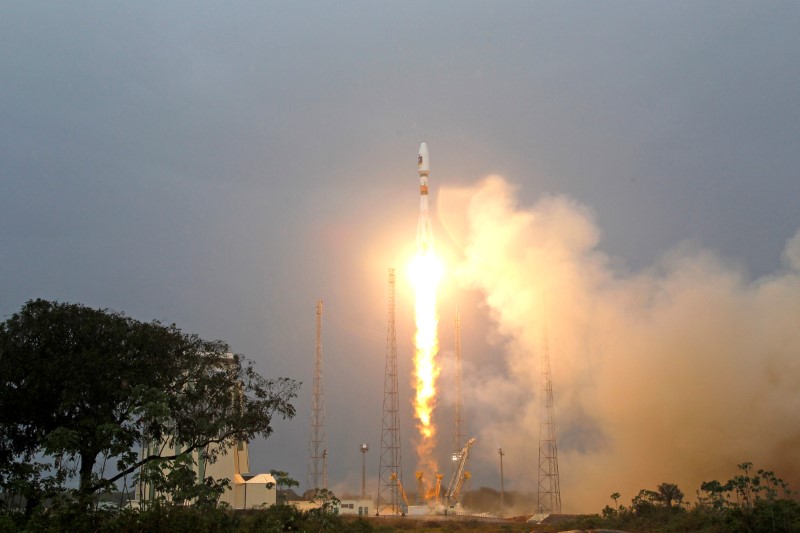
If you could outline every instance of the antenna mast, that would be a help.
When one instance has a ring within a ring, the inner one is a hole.
[[[555,425],[553,405],[553,396],[547,330],[544,334],[541,364],[540,432],[539,443],[538,491],[538,514],[561,514],[561,501]]]
[[[455,454],[459,453],[464,445],[464,437],[462,425],[463,424],[462,391],[462,363],[461,340],[461,326],[460,315],[457,309],[455,321],[455,364],[456,386],[455,426],[453,453]]]
[[[400,444],[398,376],[397,363],[397,344],[395,324],[395,268],[389,268],[388,323],[386,350],[381,447],[380,451],[379,484],[378,495],[376,507],[376,515],[386,514],[405,515],[405,510],[401,499],[402,489],[402,474]]]
[[[309,442],[309,458],[307,468],[307,487],[311,490],[322,488],[327,488],[327,451],[326,446],[323,377],[323,362],[321,337],[322,325],[323,301],[319,299],[316,306],[316,342],[315,365],[313,384],[313,390],[311,428]]]
[[[456,383],[455,390],[456,399],[455,406],[454,429],[453,437],[451,474],[455,476],[459,466],[462,450],[464,443],[464,436],[462,426],[463,421],[462,408],[462,380],[461,349],[460,316],[457,308],[455,320],[455,379]]]

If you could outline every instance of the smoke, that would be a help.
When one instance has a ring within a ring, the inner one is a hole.
[[[545,196],[528,209],[517,206],[514,188],[501,178],[491,176],[472,189],[451,192],[466,213],[462,257],[456,273],[459,286],[479,293],[492,325],[488,341],[494,352],[489,356],[464,356],[464,403],[479,434],[476,460],[497,463],[496,442],[506,450],[507,479],[516,487],[535,491],[538,453],[540,357],[544,330],[549,337],[564,512],[597,512],[619,491],[625,504],[642,488],[653,488],[661,482],[676,482],[690,498],[703,480],[728,480],[740,462],[752,461],[757,468],[772,469],[797,489],[800,478],[800,367],[800,231],[788,242],[783,255],[785,269],[752,282],[734,264],[698,246],[685,243],[666,253],[655,265],[637,272],[624,271],[598,249],[600,234],[588,209],[565,196]]]

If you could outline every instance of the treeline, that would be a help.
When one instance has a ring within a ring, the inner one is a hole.
[[[328,510],[301,511],[290,505],[277,505],[262,510],[244,511],[233,511],[223,506],[208,508],[170,504],[159,504],[145,510],[123,509],[88,509],[74,505],[54,507],[47,510],[38,510],[29,514],[4,512],[0,513],[0,533],[24,532],[29,533],[95,532],[110,533],[143,533],[158,532],[183,533],[204,533],[209,532],[236,533],[293,531],[342,532],[365,532],[373,530],[370,524],[362,520],[346,520]]]
[[[286,504],[250,511],[234,511],[225,505],[181,505],[162,500],[146,510],[87,508],[76,501],[62,501],[48,507],[40,507],[27,514],[6,509],[0,511],[0,533],[22,531],[31,533],[82,532],[134,533],[160,531],[181,532],[254,532],[258,531],[381,532],[411,530],[536,531],[559,531],[575,529],[610,529],[634,532],[793,532],[800,531],[800,507],[788,485],[771,471],[754,469],[751,463],[739,464],[740,473],[724,483],[714,480],[701,483],[695,503],[686,502],[684,493],[676,484],[662,483],[653,490],[643,489],[626,505],[619,503],[621,494],[612,494],[613,505],[608,505],[598,514],[581,516],[549,526],[536,526],[520,523],[494,524],[468,521],[448,522],[422,521],[409,519],[377,520],[336,515],[337,498],[331,494],[325,495],[322,509],[306,512]],[[490,489],[480,490],[488,507],[495,496]]]
[[[746,462],[738,465],[740,473],[724,483],[714,480],[701,483],[695,504],[686,503],[684,494],[676,484],[662,483],[654,490],[642,489],[631,501],[629,506],[617,505],[620,494],[615,492],[610,497],[615,503],[605,507],[600,515],[583,516],[570,526],[583,529],[594,528],[617,529],[631,531],[652,531],[757,532],[800,532],[800,506],[788,484],[776,476],[774,472],[761,469],[754,471],[752,463]]]

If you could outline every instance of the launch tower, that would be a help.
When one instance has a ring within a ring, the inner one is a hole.
[[[541,360],[540,428],[539,451],[537,513],[542,514],[561,514],[561,501],[555,425],[553,405],[553,393],[550,366],[548,339],[545,330],[543,341],[543,346]]]
[[[388,329],[387,333],[381,443],[379,473],[379,485],[376,511],[376,515],[387,514],[404,515],[407,502],[403,501],[402,476],[400,441],[399,414],[398,372],[397,367],[397,344],[395,324],[395,268],[389,268],[388,320]]]
[[[327,458],[325,424],[324,394],[323,383],[323,362],[321,338],[323,305],[321,298],[317,301],[316,312],[316,341],[315,364],[313,383],[312,414],[309,442],[309,458],[307,468],[307,488],[311,490],[322,488],[327,488]]]
[[[463,430],[462,389],[461,337],[460,314],[456,309],[455,328],[455,411],[452,456],[452,475],[455,475],[458,468],[461,457],[462,449],[465,443]]]

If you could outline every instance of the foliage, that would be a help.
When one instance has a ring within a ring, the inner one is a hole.
[[[315,514],[326,515],[337,514],[340,502],[340,501],[331,490],[322,488],[324,489],[316,489],[315,493],[311,501],[314,502],[319,501],[323,503],[320,508],[313,511]]]
[[[163,502],[170,500],[178,504],[186,504],[190,502],[196,506],[204,508],[215,507],[225,490],[230,488],[230,482],[227,478],[216,480],[211,477],[206,477],[201,482],[197,479],[198,475],[195,469],[195,461],[189,453],[183,453],[173,460],[156,459],[144,465],[138,476],[138,480],[153,486],[156,500]]]
[[[52,533],[65,531],[76,532],[140,533],[158,531],[168,531],[172,533],[192,533],[213,532],[236,533],[292,531],[339,532],[367,533],[373,530],[371,524],[365,520],[348,519],[332,514],[321,515],[302,511],[290,505],[274,506],[262,510],[234,511],[217,507],[201,509],[196,506],[186,506],[163,502],[142,510],[125,509],[107,510],[79,509],[75,506],[58,508],[45,512],[38,511],[27,517],[0,514],[0,533],[15,531],[25,531],[31,533]]]
[[[221,341],[208,341],[158,322],[144,323],[105,309],[93,309],[80,305],[37,300],[28,302],[15,314],[0,325],[0,488],[26,496],[29,514],[40,501],[62,495],[72,479],[78,479],[78,489],[73,491],[85,507],[94,493],[113,488],[114,483],[150,463],[170,464],[176,474],[163,485],[182,486],[188,481],[182,455],[202,449],[211,463],[235,443],[270,434],[272,416],[292,417],[296,412],[290,402],[295,397],[299,384],[286,378],[264,379],[242,357],[230,354],[228,345]],[[138,452],[141,443],[161,443],[159,451],[141,457]],[[104,471],[107,463],[113,465],[111,474]],[[180,449],[181,453],[164,451]]]
[[[790,497],[792,493],[787,484],[771,471],[762,470],[752,473],[753,463],[746,462],[737,466],[741,472],[725,483],[714,480],[701,483],[694,506],[684,505],[684,495],[677,485],[669,483],[661,483],[655,491],[643,489],[632,499],[630,509],[620,505],[617,510],[607,505],[602,511],[602,516],[582,517],[569,525],[575,528],[600,528],[649,531],[766,532],[787,532],[800,530],[800,504]],[[611,497],[616,501],[620,494],[614,493]]]
[[[299,482],[289,476],[289,474],[285,471],[273,469],[269,473],[276,479],[278,504],[286,503],[288,496],[287,492],[289,488],[299,486]]]
[[[680,490],[676,484],[668,483],[662,483],[657,487],[658,499],[668,508],[673,508],[673,502],[680,506],[683,501],[684,493]]]

